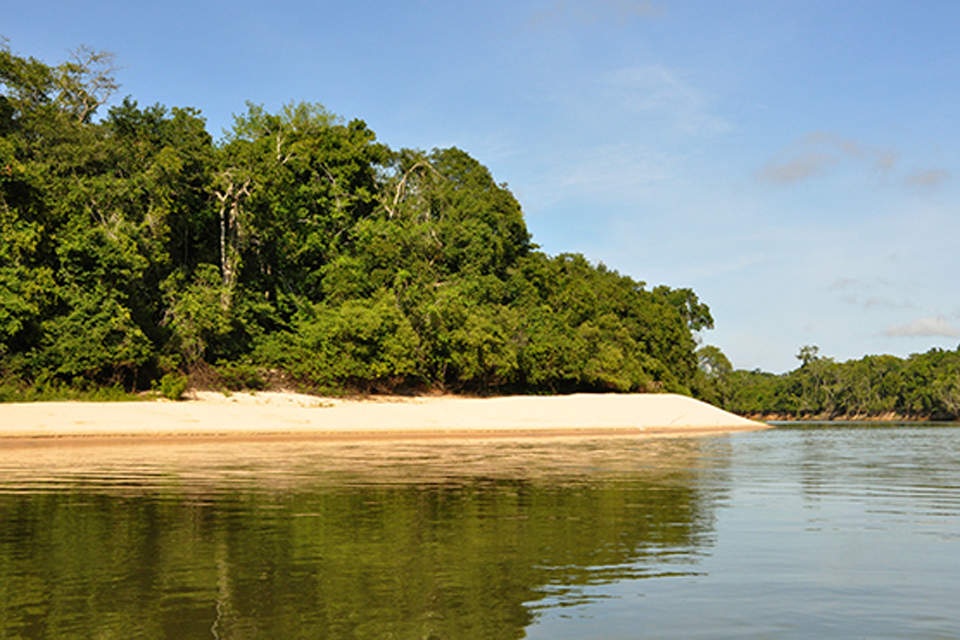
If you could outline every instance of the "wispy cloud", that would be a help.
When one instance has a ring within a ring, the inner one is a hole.
[[[883,331],[883,335],[890,337],[960,337],[960,330],[955,327],[942,315],[920,318],[904,324],[887,326]]]
[[[849,278],[839,278],[828,287],[828,291],[841,294],[840,298],[844,303],[858,306],[866,310],[882,308],[891,309],[909,309],[915,306],[910,300],[898,299],[884,294],[892,290],[896,293],[897,287],[882,278],[874,278],[867,281]]]
[[[663,7],[646,0],[583,0],[577,1],[555,0],[531,16],[530,26],[539,27],[566,20],[571,20],[577,23],[589,25],[612,20],[621,26],[634,19],[643,18],[657,18],[663,15],[665,11]]]
[[[951,178],[951,173],[944,169],[929,169],[925,170],[917,170],[903,177],[903,182],[906,186],[913,187],[935,187],[947,181]]]
[[[866,145],[859,141],[851,138],[845,138],[829,132],[811,132],[793,143],[765,163],[755,174],[756,179],[762,183],[777,186],[786,186],[826,173],[827,168],[844,160],[868,164],[872,170],[887,174],[897,163],[901,154],[896,150]]]
[[[676,174],[675,160],[665,155],[655,153],[628,145],[606,145],[577,154],[576,157],[565,157],[563,164],[565,170],[556,184],[563,192],[588,193],[601,193],[606,195],[623,194],[625,185],[629,186],[628,192],[633,193],[651,183],[662,182],[674,178]]]
[[[824,173],[826,167],[837,162],[837,158],[833,154],[811,151],[797,157],[792,158],[786,161],[768,163],[757,172],[757,178],[761,182],[777,185],[786,185],[798,182],[810,177]]]
[[[699,103],[700,99],[697,92],[690,86],[681,80],[676,73],[659,64],[627,68],[606,73],[601,78],[602,83],[618,92],[623,100],[633,109],[642,111],[661,110],[677,103]]]
[[[615,108],[633,114],[663,118],[673,122],[677,128],[688,133],[704,133],[726,131],[731,128],[729,124],[709,112],[708,101],[703,92],[686,79],[681,71],[671,69],[659,64],[652,64],[621,69],[605,73],[599,79],[600,91],[608,109]]]
[[[626,0],[605,0],[598,3],[599,15],[607,14],[615,16],[622,19],[641,18],[657,18],[662,16],[666,12],[664,7],[648,1]]]
[[[872,153],[873,153],[875,160],[874,167],[883,172],[887,172],[891,170],[900,158],[901,154],[899,151],[886,149],[874,149]]]
[[[911,301],[899,301],[884,297],[869,297],[861,300],[855,300],[865,309],[881,308],[902,309],[909,309],[915,306]]]

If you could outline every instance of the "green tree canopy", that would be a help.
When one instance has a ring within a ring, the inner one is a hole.
[[[19,384],[48,380],[146,385],[164,374],[245,368],[308,387],[383,390],[430,387],[491,393],[593,390],[690,392],[698,388],[697,332],[713,327],[709,310],[691,289],[653,288],[573,254],[548,257],[532,243],[518,200],[477,160],[461,149],[389,149],[362,120],[345,121],[316,103],[287,103],[276,114],[249,102],[220,141],[214,141],[199,110],[139,105],[131,96],[100,113],[116,86],[112,55],[81,47],[71,60],[56,66],[16,55],[4,43],[0,55],[0,375]]]

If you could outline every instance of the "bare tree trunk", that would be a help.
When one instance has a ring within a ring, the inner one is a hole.
[[[229,310],[232,300],[232,295],[239,269],[240,257],[239,251],[241,199],[249,194],[250,179],[245,180],[240,186],[228,175],[226,175],[226,189],[214,191],[220,203],[219,211],[220,225],[220,263],[223,282],[223,290],[221,294],[221,305],[224,310]]]

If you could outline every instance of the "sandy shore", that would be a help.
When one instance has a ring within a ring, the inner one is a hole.
[[[521,396],[480,399],[456,397],[380,398],[361,400],[326,399],[289,393],[232,394],[195,393],[186,402],[92,403],[69,402],[0,404],[0,447],[82,440],[91,443],[101,440],[213,439],[222,440],[272,439],[375,440],[390,439],[603,436],[699,434],[763,429],[765,424],[742,418],[690,398],[667,394],[650,395],[582,394],[567,396]]]

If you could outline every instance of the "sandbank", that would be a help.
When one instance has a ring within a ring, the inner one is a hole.
[[[579,394],[563,396],[515,396],[480,399],[448,396],[398,397],[345,400],[286,393],[232,394],[193,392],[185,402],[158,401],[117,403],[59,402],[0,404],[0,448],[50,444],[146,441],[296,439],[345,441],[422,439],[568,437],[697,435],[763,429],[769,425],[740,417],[688,397],[669,394]]]

